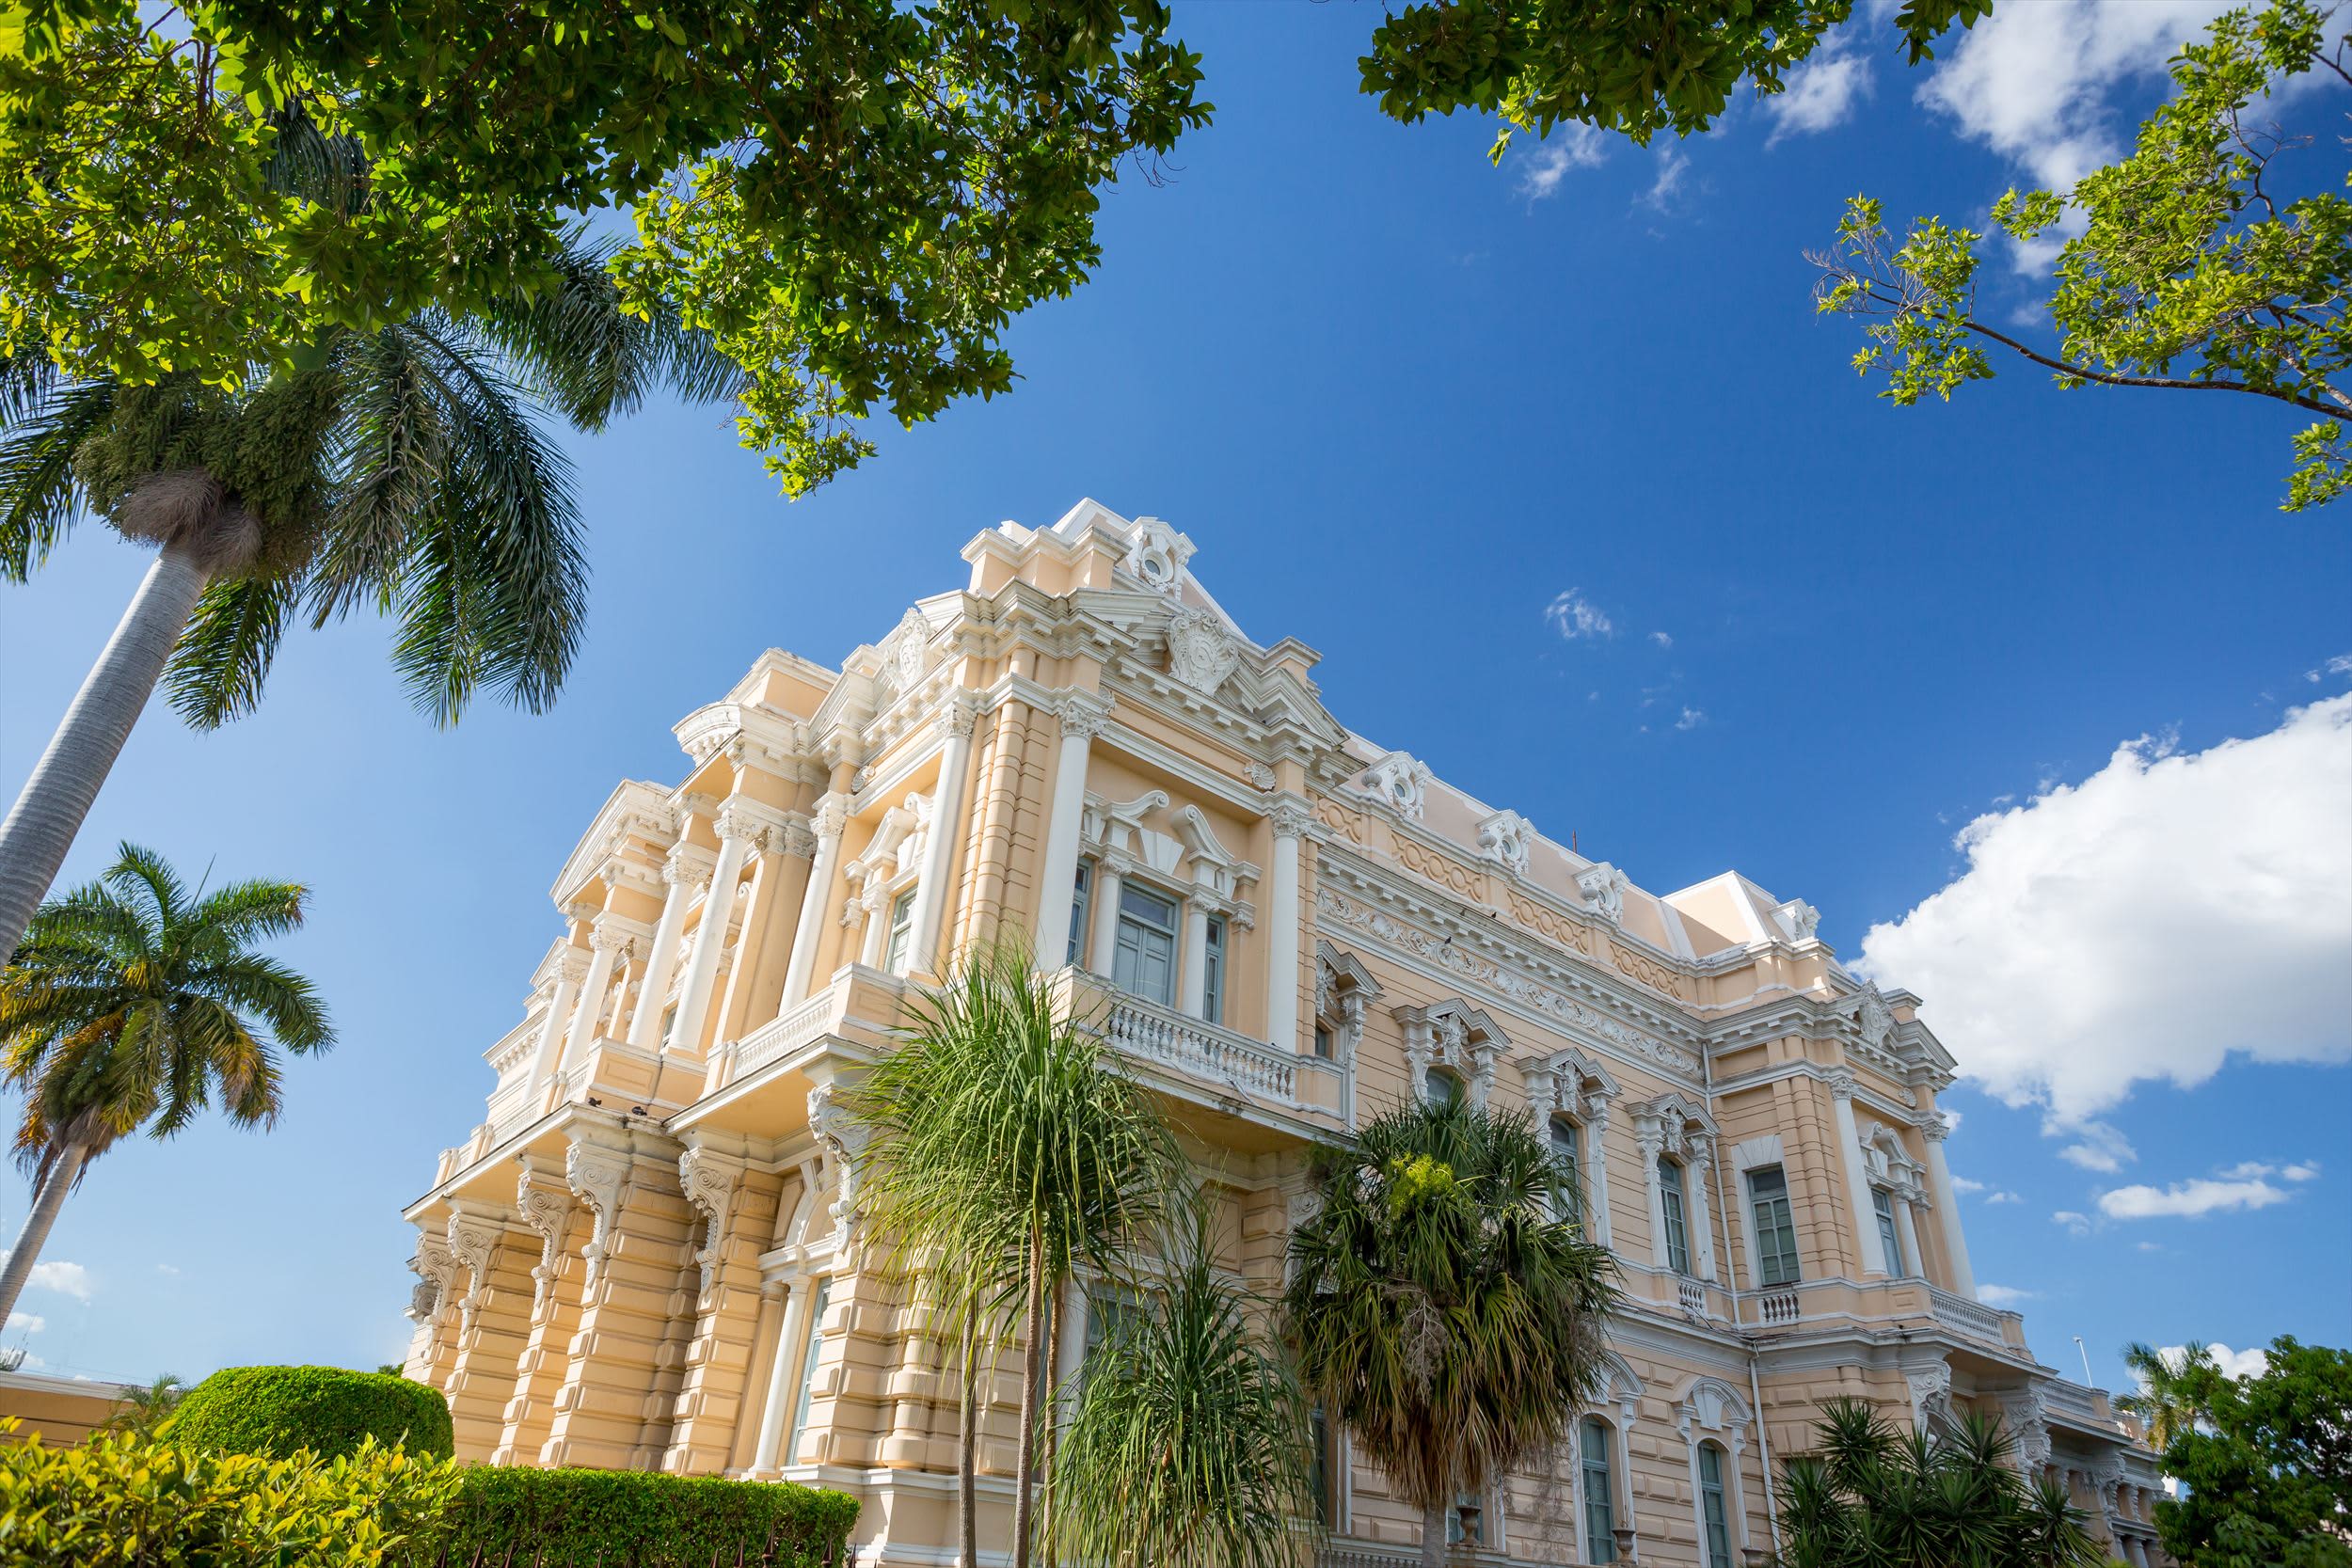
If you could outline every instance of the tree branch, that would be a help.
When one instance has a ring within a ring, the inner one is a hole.
[[[1971,331],[2007,346],[2031,361],[2068,376],[2105,385],[2169,389],[2231,391],[2271,398],[2340,420],[2352,420],[2352,412],[2302,395],[2260,388],[2239,381],[2124,375],[2076,365],[2041,352],[1973,319],[1962,318],[1962,325]]]

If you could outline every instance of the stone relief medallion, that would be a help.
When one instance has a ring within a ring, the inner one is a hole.
[[[1168,630],[1168,673],[1180,682],[1204,694],[1213,694],[1235,670],[1241,654],[1235,639],[1216,611],[1198,607],[1179,608],[1171,616]]]

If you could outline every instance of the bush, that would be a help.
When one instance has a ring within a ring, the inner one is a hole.
[[[857,1517],[858,1502],[843,1494],[791,1484],[599,1470],[475,1467],[465,1471],[446,1539],[450,1562],[532,1562],[544,1568],[593,1568],[632,1563],[641,1568],[708,1568],[709,1563],[758,1562],[771,1548],[773,1568],[814,1568],[845,1562],[848,1532]]]
[[[440,1536],[439,1518],[460,1484],[454,1463],[362,1441],[354,1453],[330,1459],[306,1454],[292,1458],[191,1450],[173,1442],[120,1433],[100,1434],[80,1447],[52,1449],[11,1440],[17,1422],[0,1422],[0,1567],[147,1568],[161,1563],[199,1563],[211,1568],[405,1568],[427,1561]]]
[[[396,1376],[328,1367],[236,1367],[216,1372],[186,1394],[178,1406],[168,1437],[193,1449],[287,1457],[303,1449],[327,1458],[354,1453],[368,1436],[386,1446],[402,1445],[411,1453],[445,1459],[454,1454],[450,1413],[439,1393]]]

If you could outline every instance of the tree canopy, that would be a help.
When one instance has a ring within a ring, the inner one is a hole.
[[[1977,298],[1982,233],[1932,217],[1915,219],[1899,245],[1885,229],[1882,203],[1864,195],[1851,200],[1833,249],[1816,256],[1820,309],[1866,317],[1868,344],[1853,357],[1857,372],[1884,376],[1883,396],[1903,407],[1994,375],[1989,344],[2009,350],[2052,372],[2061,388],[2086,385],[2251,394],[2323,418],[2295,436],[2285,510],[2320,504],[2352,488],[2352,446],[2342,438],[2352,411],[2352,327],[2344,313],[2352,259],[2352,175],[2290,197],[2287,154],[2314,141],[2266,121],[2296,79],[2313,73],[2331,87],[2352,86],[2343,56],[2352,34],[2309,0],[2284,0],[2258,13],[2244,8],[2218,17],[2204,40],[2186,44],[2171,64],[2176,93],[2143,123],[2133,154],[2088,175],[2068,193],[2010,191],[1993,209],[1994,222],[2021,243],[2074,230],[2058,251],[2049,315],[2062,341],[2048,350],[1985,320]]]
[[[2352,1563],[2352,1430],[2344,1416],[2352,1407],[2352,1352],[2304,1344],[2283,1336],[2269,1346],[2265,1371],[2233,1378],[2199,1345],[2179,1355],[2134,1360],[2149,1386],[2137,1408],[2169,1407],[2189,1418],[2173,1422],[2163,1454],[2164,1470],[2183,1484],[2180,1497],[2158,1499],[2154,1516],[2166,1550],[2185,1568],[2345,1568]]]
[[[376,329],[431,305],[460,313],[485,300],[558,283],[549,260],[584,214],[629,208],[637,231],[614,263],[633,309],[666,299],[747,371],[740,429],[793,494],[821,483],[871,450],[850,422],[880,408],[911,424],[961,397],[1007,390],[1014,372],[1000,338],[1015,313],[1082,283],[1100,256],[1092,224],[1103,185],[1206,119],[1198,58],[1171,38],[1161,0],[848,0],[816,8],[708,0],[622,0],[622,4],[201,0],[158,12],[129,0],[15,0],[0,5],[0,356],[47,355],[71,377],[140,383],[177,370],[226,388],[296,358],[328,328]],[[362,201],[308,202],[264,177],[282,127],[294,111],[359,140],[370,159]]]

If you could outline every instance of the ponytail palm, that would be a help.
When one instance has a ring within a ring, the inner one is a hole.
[[[976,1442],[975,1386],[982,1352],[1003,1342],[1017,1321],[1025,1339],[1011,1560],[1020,1568],[1029,1563],[1040,1433],[1051,1401],[1045,1372],[1054,1352],[1055,1302],[1077,1270],[1116,1278],[1132,1276],[1136,1254],[1155,1237],[1182,1166],[1172,1134],[1153,1097],[1121,1070],[1048,980],[1035,973],[1027,948],[1009,942],[967,952],[944,988],[918,995],[901,1042],[846,1094],[850,1109],[870,1131],[860,1162],[862,1201],[883,1243],[924,1287],[938,1318],[963,1340],[964,1408],[960,1464],[960,1512],[968,1561],[975,1534],[972,1478]]]
[[[394,661],[421,707],[448,723],[482,687],[536,712],[553,700],[577,647],[586,603],[586,572],[567,462],[542,428],[549,417],[592,432],[664,385],[696,399],[723,395],[735,373],[700,333],[624,313],[602,251],[577,245],[551,260],[551,286],[462,315],[429,309],[375,330],[328,328],[290,364],[258,366],[233,388],[168,371],[147,384],[67,379],[47,357],[0,358],[0,578],[23,582],[88,514],[158,555],[0,831],[0,951],[11,947],[53,879],[135,721],[160,681],[188,721],[208,728],[252,707],[285,630],[372,608],[395,622]],[[368,170],[354,142],[319,134],[297,115],[284,125],[269,177],[316,208],[364,211]]]
[[[1458,1498],[1561,1443],[1599,1379],[1606,1320],[1617,1298],[1608,1252],[1585,1241],[1569,1214],[1567,1176],[1524,1118],[1465,1104],[1437,1102],[1395,1108],[1361,1127],[1353,1147],[1319,1149],[1312,1168],[1321,1209],[1292,1233],[1285,1319],[1303,1386],[1383,1468],[1393,1495],[1423,1513],[1422,1561],[1437,1565],[1446,1550],[1445,1513]]]
[[[235,1125],[267,1127],[280,1111],[279,1074],[273,1043],[297,1054],[324,1051],[333,1040],[326,1015],[309,981],[254,945],[299,927],[308,890],[297,884],[254,880],[209,893],[191,892],[155,852],[125,844],[117,862],[98,881],[40,907],[0,980],[0,1048],[6,1081],[25,1097],[15,1152],[33,1182],[32,1212],[0,1273],[0,1318],[12,1309],[66,1196],[99,1153],[142,1126],[160,1140],[183,1129],[215,1099]]]

